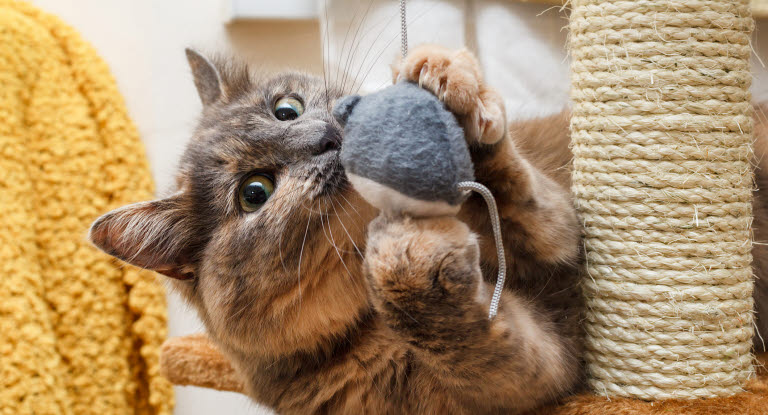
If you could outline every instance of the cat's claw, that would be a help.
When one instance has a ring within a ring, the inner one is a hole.
[[[485,89],[480,93],[479,106],[479,124],[478,140],[485,144],[492,144],[501,140],[505,135],[507,130],[506,121],[506,113],[503,99],[498,92],[492,89]]]
[[[432,92],[455,114],[464,127],[469,143],[493,144],[501,140],[504,136],[506,128],[506,120],[503,100],[498,93],[484,85],[478,62],[470,52],[464,49],[453,51],[436,45],[423,45],[414,49],[394,67],[394,79],[403,79],[418,83],[419,86]]]

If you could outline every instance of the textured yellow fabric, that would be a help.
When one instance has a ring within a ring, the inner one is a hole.
[[[89,224],[100,214],[127,203],[151,198],[153,186],[143,148],[106,64],[77,33],[58,19],[21,2],[0,0],[0,414],[170,414],[173,403],[172,387],[159,373],[159,347],[166,334],[165,293],[153,274],[120,264],[100,253],[85,240]]]

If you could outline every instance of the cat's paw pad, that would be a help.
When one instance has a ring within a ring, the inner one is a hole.
[[[413,219],[406,217],[396,218],[380,216],[369,225],[369,235],[366,253],[366,271],[372,281],[374,290],[391,301],[398,302],[404,300],[412,301],[415,297],[427,299],[443,298],[446,294],[456,300],[465,296],[479,282],[480,276],[478,261],[479,253],[476,239],[467,226],[455,218],[437,218]]]

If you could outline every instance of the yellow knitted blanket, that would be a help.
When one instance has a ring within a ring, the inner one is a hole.
[[[142,145],[106,64],[80,36],[57,18],[41,12],[24,2],[0,0],[0,415],[9,414],[170,414],[173,403],[172,387],[158,372],[159,345],[166,336],[165,294],[153,274],[117,263],[90,246],[85,238],[90,223],[100,214],[124,204],[151,198],[153,185]]]

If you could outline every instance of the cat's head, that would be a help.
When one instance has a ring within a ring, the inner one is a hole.
[[[230,62],[214,63],[192,50],[186,51],[203,108],[201,120],[180,162],[176,192],[167,198],[125,206],[103,215],[91,227],[90,238],[96,246],[123,261],[164,274],[197,310],[213,337],[235,352],[276,354],[309,347],[320,337],[337,334],[365,308],[365,287],[359,275],[360,253],[366,225],[373,213],[350,187],[339,160],[341,128],[329,113],[334,100],[342,94],[322,79],[294,72],[260,79],[244,66]]]

